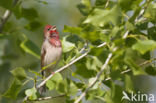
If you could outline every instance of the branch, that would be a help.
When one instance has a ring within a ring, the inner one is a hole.
[[[0,29],[0,33],[1,33],[6,22],[10,16],[11,15],[11,11],[10,10],[6,10],[2,18],[1,19]]]
[[[128,36],[129,32],[129,31],[130,30],[126,31],[125,35],[124,33],[123,39],[124,39]]]
[[[113,51],[111,54],[110,52],[106,60],[99,73],[98,73],[93,81],[86,89],[77,99],[77,101],[76,99],[74,103],[79,103],[83,97],[85,97],[86,94],[90,88],[94,86],[94,85],[98,80],[100,76],[104,70],[107,66],[113,54],[113,52],[115,52],[118,48],[119,47],[114,47]],[[122,38],[125,39],[128,35],[130,31],[128,29],[123,36]],[[143,14],[145,10],[146,9],[144,9],[140,11],[139,16]],[[122,73],[124,73],[128,72],[131,70],[127,70]],[[135,22],[139,21],[139,19],[138,21],[136,17]],[[107,78],[107,80],[110,80],[112,78]]]
[[[88,50],[87,52],[86,52],[77,58],[72,61],[68,64],[55,71],[54,73],[50,75],[43,81],[37,86],[37,90],[38,89],[43,86],[46,82],[47,81],[56,73],[58,73],[62,71],[76,62],[86,56],[89,52]],[[105,41],[104,43],[103,43],[96,47],[98,47],[98,48],[106,45]],[[85,50],[84,48],[83,50]],[[81,51],[82,51],[82,50],[81,49]]]
[[[142,66],[150,63],[156,60],[156,58],[155,58],[148,60],[138,65],[141,66]],[[128,69],[126,70],[121,72],[120,74],[124,74],[130,72],[131,70],[132,69]],[[104,80],[102,81],[104,82],[112,79],[109,77]]]
[[[106,9],[108,7],[109,3],[110,0],[107,0],[105,7]]]
[[[106,42],[103,43],[97,46],[98,48],[102,47],[106,45]]]
[[[65,95],[66,94],[61,94],[63,95],[60,95],[52,97],[51,96],[47,97],[39,98],[36,100],[33,101],[40,101],[45,100],[52,99],[60,97],[64,97]]]
[[[114,53],[117,49],[117,47],[115,47],[112,52],[111,54],[110,52],[105,62],[100,71],[100,73],[99,71],[95,78],[90,84],[86,90],[82,93],[74,103],[79,103],[84,96],[85,96],[89,89],[93,87],[94,85],[98,80],[100,76],[103,72],[107,66],[113,54],[113,51]]]
[[[3,30],[3,28],[5,24],[11,15],[12,12],[10,10],[6,10],[4,14],[1,19],[0,28],[0,34]],[[12,7],[13,5],[13,7],[17,4],[18,0],[14,0],[13,3]]]
[[[55,71],[54,73],[50,75],[39,84],[38,84],[36,88],[38,89],[42,87],[50,78],[52,78],[55,73],[58,73],[62,71],[76,62],[84,57],[88,55],[89,51],[89,50],[83,54],[72,61],[68,64]],[[104,43],[103,43],[96,47],[99,48],[106,45],[105,41]],[[85,47],[80,50],[80,54],[81,53],[85,50],[86,46],[85,44]],[[28,97],[26,96],[23,101],[26,101]],[[48,96],[48,98],[49,98],[49,97]]]
[[[43,86],[46,82],[47,81],[56,73],[58,73],[62,71],[68,67],[73,64],[87,55],[89,51],[87,51],[87,52],[83,54],[77,58],[72,61],[68,64],[55,71],[54,73],[50,75],[43,81],[37,86],[37,90],[38,89]]]

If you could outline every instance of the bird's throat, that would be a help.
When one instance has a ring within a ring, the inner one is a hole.
[[[49,40],[50,44],[53,46],[57,47],[61,47],[62,45],[61,44],[61,40],[60,42],[59,38],[52,38],[50,39]]]

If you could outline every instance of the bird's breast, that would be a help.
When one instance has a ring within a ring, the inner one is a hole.
[[[45,50],[46,52],[44,60],[44,64],[45,66],[50,64],[54,66],[55,65],[56,65],[60,58],[62,53],[62,47],[56,47],[52,45],[48,42],[46,40],[46,45]]]

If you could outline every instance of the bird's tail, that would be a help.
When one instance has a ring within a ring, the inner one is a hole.
[[[39,91],[40,95],[41,95],[46,92],[46,85],[43,85],[43,86],[39,88]],[[44,72],[46,71],[43,71],[41,72],[42,76],[43,81],[44,79],[43,78],[45,73]]]
[[[41,95],[46,92],[46,85],[42,85],[44,86],[40,87],[39,91],[40,95]]]

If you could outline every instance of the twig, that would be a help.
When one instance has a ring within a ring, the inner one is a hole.
[[[46,83],[46,81],[48,81],[55,73],[58,73],[62,71],[79,60],[82,59],[84,57],[90,52],[88,51],[81,55],[82,55],[72,61],[70,63],[60,68],[60,69],[56,70],[54,73],[48,76],[45,80],[40,83],[40,84],[37,86],[37,89],[38,89]],[[102,45],[104,46],[105,45],[107,44],[104,42]],[[99,46],[102,47],[102,46]],[[100,44],[101,45],[101,44]],[[98,46],[97,46],[98,47]]]
[[[129,31],[130,30],[126,31],[125,35],[124,33],[123,39],[124,39],[128,36],[129,32]]]
[[[11,15],[11,11],[10,10],[6,10],[2,18],[1,19],[0,30],[0,34],[2,32],[4,25],[10,16]]]
[[[62,95],[60,95],[52,97],[51,96],[47,97],[39,98],[36,100],[34,101],[38,101],[45,100],[52,99],[60,97],[64,97],[66,95],[64,94]]]
[[[82,93],[74,103],[79,103],[81,100],[86,94],[90,88],[94,86],[94,85],[98,80],[100,76],[104,70],[107,66],[113,54],[114,53],[109,53],[109,54],[105,62],[100,71],[100,73],[99,71],[95,78],[89,85],[86,90]],[[115,47],[112,52],[115,52],[117,49],[117,47]]]
[[[99,48],[104,46],[105,44],[106,46],[106,42],[103,43],[97,46]]]
[[[75,101],[74,103],[79,103],[83,97],[85,97],[86,94],[91,87],[94,86],[94,85],[98,80],[100,76],[104,70],[107,66],[112,56],[112,52],[111,54],[110,52],[105,62],[100,71],[96,76],[94,80],[86,89]],[[125,39],[128,35],[129,34],[129,30],[127,30],[123,36],[122,38]],[[114,47],[113,52],[114,52],[119,48],[116,47]],[[143,13],[141,9],[141,13],[138,15],[142,15],[144,12]],[[129,71],[129,70],[126,71],[122,73],[130,72]],[[106,79],[108,80],[112,79],[110,78]],[[137,21],[139,20],[134,20]],[[145,10],[144,9],[144,11],[145,11]],[[137,19],[137,18],[136,17],[136,19]]]
[[[48,76],[48,77],[37,86],[37,90],[38,89],[43,86],[46,82],[47,81],[53,76],[53,74],[61,72],[62,71],[68,67],[73,64],[87,55],[89,51],[87,51],[87,52],[83,54],[74,60],[72,61],[68,64],[55,71],[54,73]]]
[[[105,7],[106,9],[108,7],[109,3],[110,0],[107,0]]]
[[[55,73],[58,73],[62,71],[76,62],[86,56],[89,52],[89,50],[77,58],[72,61],[68,64],[55,71],[54,73],[50,75],[45,79],[44,78],[44,82],[43,80],[40,84],[38,84],[36,88],[38,89],[42,87]],[[98,47],[98,48],[106,45],[105,41],[104,43],[103,43],[96,47]],[[26,101],[28,99],[27,95],[23,100],[24,101]],[[82,48],[80,51],[82,52]],[[83,50],[85,50],[84,48]]]
[[[152,58],[152,59],[146,61],[140,64],[140,66],[148,64],[155,60],[156,60],[156,58]]]
[[[80,53],[81,55],[88,46],[88,43],[85,43],[83,48],[79,51],[79,55]],[[72,61],[76,58],[76,54],[74,57],[72,57],[70,61]]]
[[[6,10],[4,14],[1,19],[0,28],[0,34],[3,30],[3,28],[5,24],[11,15],[12,12],[10,10]],[[17,4],[18,0],[14,0],[13,3],[12,7],[13,5],[13,7]]]
[[[156,61],[156,58],[152,58],[154,59],[148,60],[138,65],[141,66],[142,66],[150,63],[154,61],[155,59]],[[131,69],[128,69],[121,72],[121,74],[123,74],[127,73],[131,71]],[[109,77],[104,80],[102,81],[104,82],[112,79]]]

